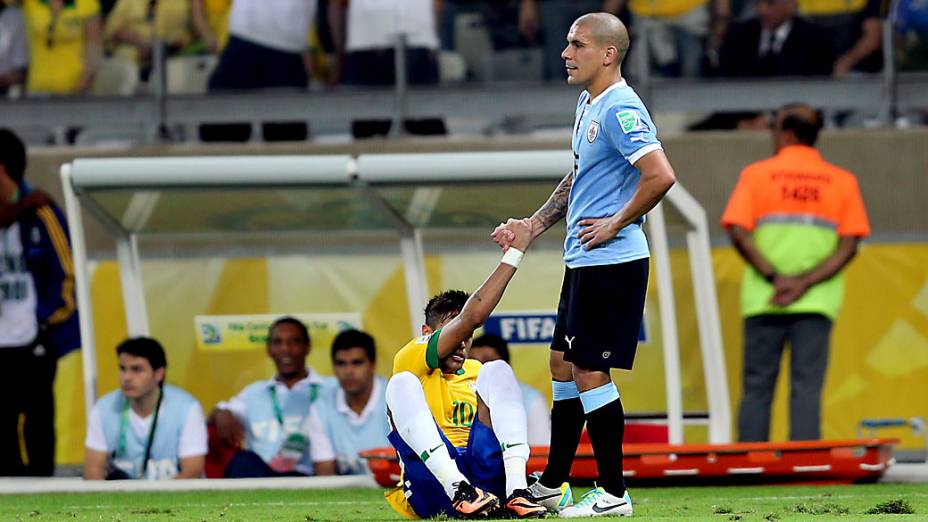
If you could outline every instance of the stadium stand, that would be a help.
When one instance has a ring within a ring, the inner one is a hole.
[[[340,85],[327,86],[324,93],[317,90],[334,77],[319,76],[331,68],[332,46],[328,2],[319,2],[312,35],[307,35],[313,50],[312,93],[262,93],[183,99],[201,95],[203,78],[212,74],[214,53],[223,46],[230,9],[230,0],[196,0],[193,17],[182,18],[187,44],[181,57],[169,45],[162,57],[169,62],[152,70],[167,80],[153,80],[145,98],[129,100],[56,100],[25,100],[9,104],[2,100],[5,123],[19,130],[32,143],[74,143],[81,129],[110,125],[119,119],[134,129],[151,129],[127,135],[129,143],[197,141],[197,127],[203,123],[289,121],[293,115],[312,123],[313,136],[323,139],[346,139],[348,121],[446,116],[449,133],[534,132],[563,122],[559,103],[545,98],[572,91],[556,84],[539,88],[539,66],[551,59],[551,37],[529,39],[529,23],[518,9],[496,7],[491,2],[447,2],[438,17],[439,38],[446,44],[439,58],[442,88],[359,89]],[[768,111],[783,103],[801,100],[827,111],[829,125],[919,125],[925,118],[926,77],[909,73],[927,64],[924,5],[909,0],[898,0],[886,9],[871,3],[798,2],[798,13],[829,26],[835,51],[843,56],[858,34],[860,43],[890,67],[863,67],[863,72],[847,75],[843,64],[839,80],[739,82],[725,81],[727,97],[716,96],[717,83],[694,79],[666,81],[657,70],[630,63],[624,72],[656,113],[676,125],[662,124],[663,132],[681,131],[709,111]],[[676,9],[689,4],[712,13],[710,41],[720,42],[730,28],[768,7],[792,6],[796,0],[774,0],[770,2],[735,2],[726,16],[724,2],[675,2]],[[136,92],[140,89],[127,74],[101,82],[108,88],[95,88],[93,93],[104,96]],[[632,1],[630,23],[635,34],[650,32],[652,23],[636,25],[636,19],[652,20],[668,15]],[[630,62],[664,63],[650,44],[634,48]],[[32,32],[33,75],[44,70],[46,51],[38,52],[42,31]],[[275,139],[275,130],[252,124],[253,130],[238,132],[254,141]],[[538,2],[541,15],[558,9],[564,1],[546,0]],[[535,20],[542,35],[558,17],[549,13]],[[126,7],[108,12],[111,37]],[[742,63],[726,71],[729,75],[747,76],[752,65]],[[876,27],[892,45],[872,46]],[[45,11],[25,1],[27,20]],[[98,138],[91,134],[79,143],[113,143],[110,137]],[[704,53],[705,64],[717,63],[717,46]],[[69,90],[32,87],[25,95]],[[624,11],[623,2],[603,2],[603,8]],[[91,65],[92,71],[107,76],[108,63]],[[282,132],[283,139],[305,139],[303,132]],[[71,53],[83,40],[68,40]],[[82,56],[93,59],[93,43]],[[463,79],[469,80],[465,91],[456,87]],[[159,27],[168,23],[156,16]],[[158,6],[155,15],[169,8]],[[731,24],[718,23],[729,16]],[[69,122],[59,121],[65,112]]]

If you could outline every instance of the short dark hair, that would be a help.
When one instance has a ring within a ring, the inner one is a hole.
[[[116,349],[117,355],[126,354],[138,357],[145,358],[150,364],[153,370],[161,368],[166,368],[167,364],[166,357],[163,347],[157,340],[147,337],[136,337],[126,339],[118,345]]]
[[[428,302],[425,308],[425,319],[426,323],[430,328],[435,329],[439,324],[450,316],[460,313],[469,297],[469,293],[459,290],[447,290],[431,298]]]
[[[510,362],[510,354],[508,348],[508,344],[501,336],[494,334],[485,334],[473,340],[472,347],[489,347],[495,349],[502,360],[508,363]]]
[[[20,184],[24,176],[26,161],[26,151],[25,146],[21,139],[11,130],[5,128],[0,130],[0,164],[3,164],[7,173],[14,182]]]
[[[268,343],[269,343],[274,329],[281,324],[290,324],[294,326],[299,330],[308,346],[311,342],[311,339],[306,325],[301,321],[291,316],[285,316],[274,321],[268,330]]]
[[[340,332],[334,339],[331,349],[331,356],[334,361],[335,354],[339,351],[355,348],[363,348],[367,356],[372,363],[376,363],[376,346],[373,337],[365,332],[354,329],[351,329]]]
[[[805,117],[805,114],[799,114],[795,112],[789,112],[793,109],[806,109],[811,110],[807,105],[795,103],[784,105],[781,109],[787,112],[782,121],[781,126],[781,131],[788,131],[793,133],[796,137],[799,143],[810,147],[815,145],[820,131],[822,127],[822,115],[820,111],[812,110],[811,117]]]

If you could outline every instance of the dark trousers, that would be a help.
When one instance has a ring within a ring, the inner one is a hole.
[[[820,314],[798,314],[776,315],[771,314],[749,317],[744,320],[744,350],[743,395],[738,417],[739,440],[743,442],[764,441],[769,440],[771,404],[779,371],[781,356],[787,342],[789,342],[791,382],[790,397],[790,440],[816,440],[821,438],[820,417],[821,394],[827,365],[832,320]]]
[[[210,79],[208,88],[210,92],[229,91],[240,91],[267,88],[291,88],[305,90],[307,86],[307,78],[302,56],[298,53],[275,50],[231,35],[229,40]],[[202,141],[222,141],[237,142],[250,140],[251,130],[250,124],[210,124],[201,126],[200,135]],[[308,137],[308,128],[305,122],[266,122],[262,127],[264,141],[302,141]]]
[[[224,478],[254,478],[277,477],[299,477],[305,475],[296,471],[282,473],[274,470],[257,454],[248,450],[241,450],[234,455],[227,465],[224,474]]]
[[[395,51],[391,49],[352,51],[346,55],[345,70],[345,83],[362,86],[392,86],[395,82]],[[407,81],[411,85],[423,85],[436,84],[440,81],[437,58],[433,51],[423,48],[407,49],[406,58]],[[447,133],[443,120],[439,118],[404,119],[404,128],[408,133],[418,135],[443,135]],[[390,120],[364,120],[352,122],[352,135],[356,138],[367,138],[375,136],[384,136],[389,133],[391,125]]]
[[[209,91],[228,90],[246,90],[279,87],[289,87],[303,89],[307,88],[307,78],[301,53],[281,51],[260,45],[235,36],[230,36],[227,46],[220,57],[219,62],[209,81]]]
[[[54,471],[55,442],[53,385],[57,366],[57,355],[49,352],[43,347],[34,344],[26,347],[0,348],[0,404],[0,476],[51,476]],[[22,429],[22,446],[20,435]]]

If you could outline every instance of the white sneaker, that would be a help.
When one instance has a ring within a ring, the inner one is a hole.
[[[565,482],[558,488],[549,488],[544,486],[538,481],[536,476],[536,481],[529,486],[528,490],[534,498],[536,502],[544,506],[550,511],[557,512],[568,507],[573,505],[573,499],[572,490],[569,483]]]
[[[566,518],[592,517],[603,516],[631,516],[633,513],[632,503],[629,494],[626,492],[623,498],[619,498],[606,492],[603,488],[597,487],[584,495],[576,505],[564,509],[559,512],[559,517]]]

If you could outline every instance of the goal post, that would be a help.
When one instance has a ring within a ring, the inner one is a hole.
[[[411,334],[417,336],[427,293],[422,233],[433,229],[462,234],[487,229],[508,216],[530,215],[574,164],[569,150],[290,156],[259,156],[78,159],[60,168],[73,247],[83,343],[85,402],[88,416],[96,397],[96,357],[89,283],[87,242],[81,213],[87,210],[115,242],[129,335],[146,335],[148,331],[139,242],[161,238],[235,241],[287,244],[288,234],[317,234],[395,242],[402,258]],[[671,207],[684,219],[709,414],[708,442],[730,442],[731,416],[706,212],[679,182],[649,215],[648,224],[661,319],[669,442],[682,444],[684,420],[676,317],[664,208]],[[438,210],[448,204],[467,208],[463,218],[449,219]]]

